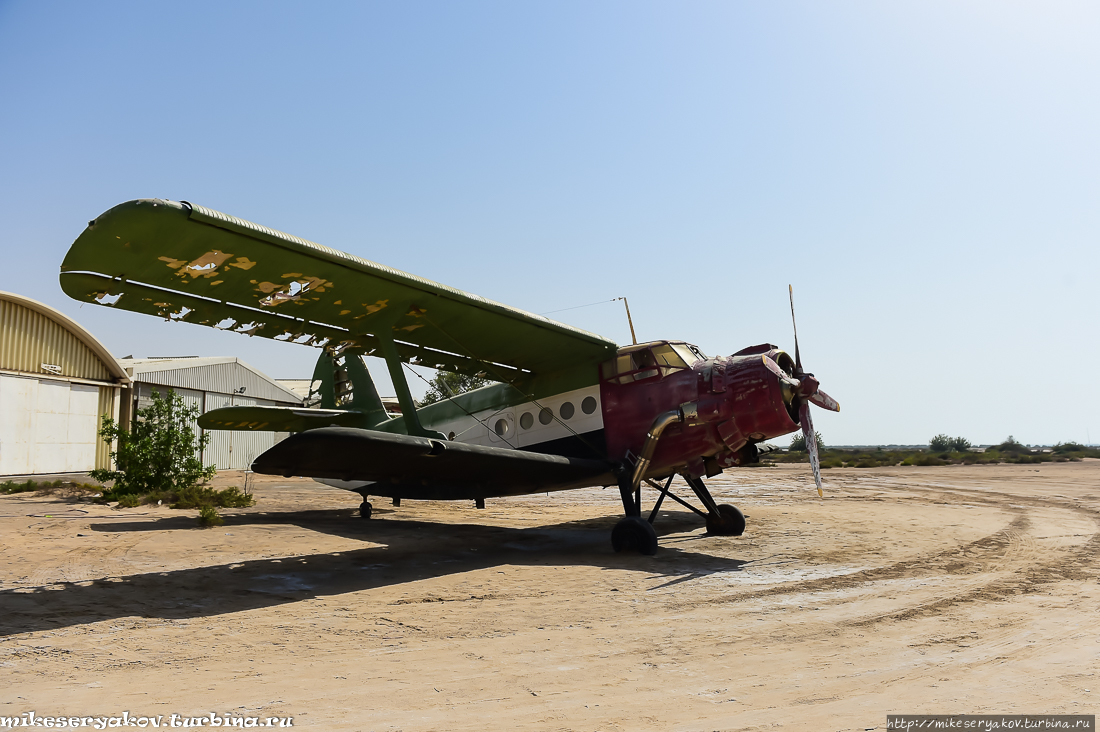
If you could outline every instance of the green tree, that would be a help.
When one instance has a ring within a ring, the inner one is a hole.
[[[929,447],[932,452],[947,452],[951,450],[952,444],[952,438],[945,434],[942,433],[932,437],[929,443]]]
[[[991,449],[999,451],[1003,453],[1005,452],[1019,454],[1031,453],[1031,450],[1024,446],[1011,435],[1000,444],[995,446]]]
[[[443,371],[438,371],[430,383],[429,389],[421,400],[417,402],[417,406],[425,406],[493,383],[488,379],[478,376],[470,376],[453,372]]]
[[[165,398],[154,392],[152,404],[138,411],[129,431],[124,430],[112,419],[104,416],[100,436],[117,447],[110,455],[116,469],[98,469],[91,471],[90,476],[99,482],[114,481],[114,487],[104,493],[104,497],[117,499],[122,496],[191,488],[211,478],[216,472],[215,465],[203,466],[198,455],[211,439],[207,433],[197,437],[193,423],[199,415],[199,408],[185,404],[181,396],[170,390]]]
[[[804,434],[800,432],[792,440],[788,449],[791,452],[807,452],[807,447],[806,440]],[[815,436],[819,453],[825,449],[825,445],[820,432],[815,431]]]
[[[950,439],[950,447],[953,452],[967,452],[971,446],[971,442],[967,439],[963,437],[955,437]]]

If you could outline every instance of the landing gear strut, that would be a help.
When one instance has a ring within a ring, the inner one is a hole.
[[[660,493],[647,520],[641,517],[641,484],[636,487],[627,475],[620,479],[619,487],[626,517],[618,522],[612,531],[612,545],[615,551],[637,551],[645,556],[655,554],[657,547],[657,537],[652,525],[665,498],[670,498],[705,519],[708,535],[739,536],[743,534],[746,527],[745,515],[737,507],[727,504],[716,504],[702,479],[684,476],[684,478],[706,510],[702,511],[669,491],[674,476],[670,476],[663,486],[649,479],[644,481]]]
[[[746,528],[746,520],[742,512],[734,506],[727,504],[717,505],[701,478],[687,478],[685,475],[685,479],[693,490],[700,501],[707,508],[706,521],[708,534],[728,536],[741,536]]]

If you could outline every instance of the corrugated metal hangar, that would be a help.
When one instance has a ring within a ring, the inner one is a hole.
[[[103,414],[128,427],[135,411],[148,405],[154,391],[164,394],[171,388],[202,413],[225,406],[256,405],[301,407],[304,399],[235,357],[114,358],[94,336],[63,314],[39,302],[12,293],[0,292],[0,477],[85,472],[97,467],[109,467],[110,447],[97,436]],[[201,456],[203,464],[223,469],[246,469],[259,454],[287,435],[282,433],[211,431],[211,440]]]
[[[79,325],[53,308],[16,294],[0,292],[0,475],[20,475],[81,472],[108,465],[110,447],[97,436],[101,414],[118,419],[121,389],[129,383],[127,375],[103,345]]]
[[[185,403],[198,407],[200,414],[225,406],[283,406],[302,407],[301,397],[239,359],[231,357],[169,357],[165,358],[120,358],[119,363],[133,383],[124,396],[123,423],[127,424],[130,416],[150,403],[154,391],[163,395],[171,388],[184,399]],[[201,456],[204,465],[214,464],[220,469],[246,469],[257,455],[286,437],[285,433],[210,430],[212,439]]]

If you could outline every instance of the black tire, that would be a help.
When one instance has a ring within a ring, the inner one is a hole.
[[[363,501],[361,505],[359,510],[361,518],[366,519],[370,519],[372,514],[372,504],[367,501]]]
[[[651,556],[656,553],[658,545],[656,532],[648,522],[640,517],[630,516],[618,521],[612,532],[612,545],[615,552],[634,551],[646,556]]]
[[[746,520],[744,515],[737,507],[727,504],[719,504],[718,509],[718,515],[708,515],[706,522],[708,534],[727,536],[739,536],[744,533],[746,526]]]

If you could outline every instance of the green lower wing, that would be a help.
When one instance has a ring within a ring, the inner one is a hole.
[[[317,428],[334,426],[366,428],[370,426],[365,414],[355,411],[308,409],[254,406],[236,406],[216,409],[202,415],[198,420],[199,427],[208,430],[233,430],[254,431],[299,432]]]

